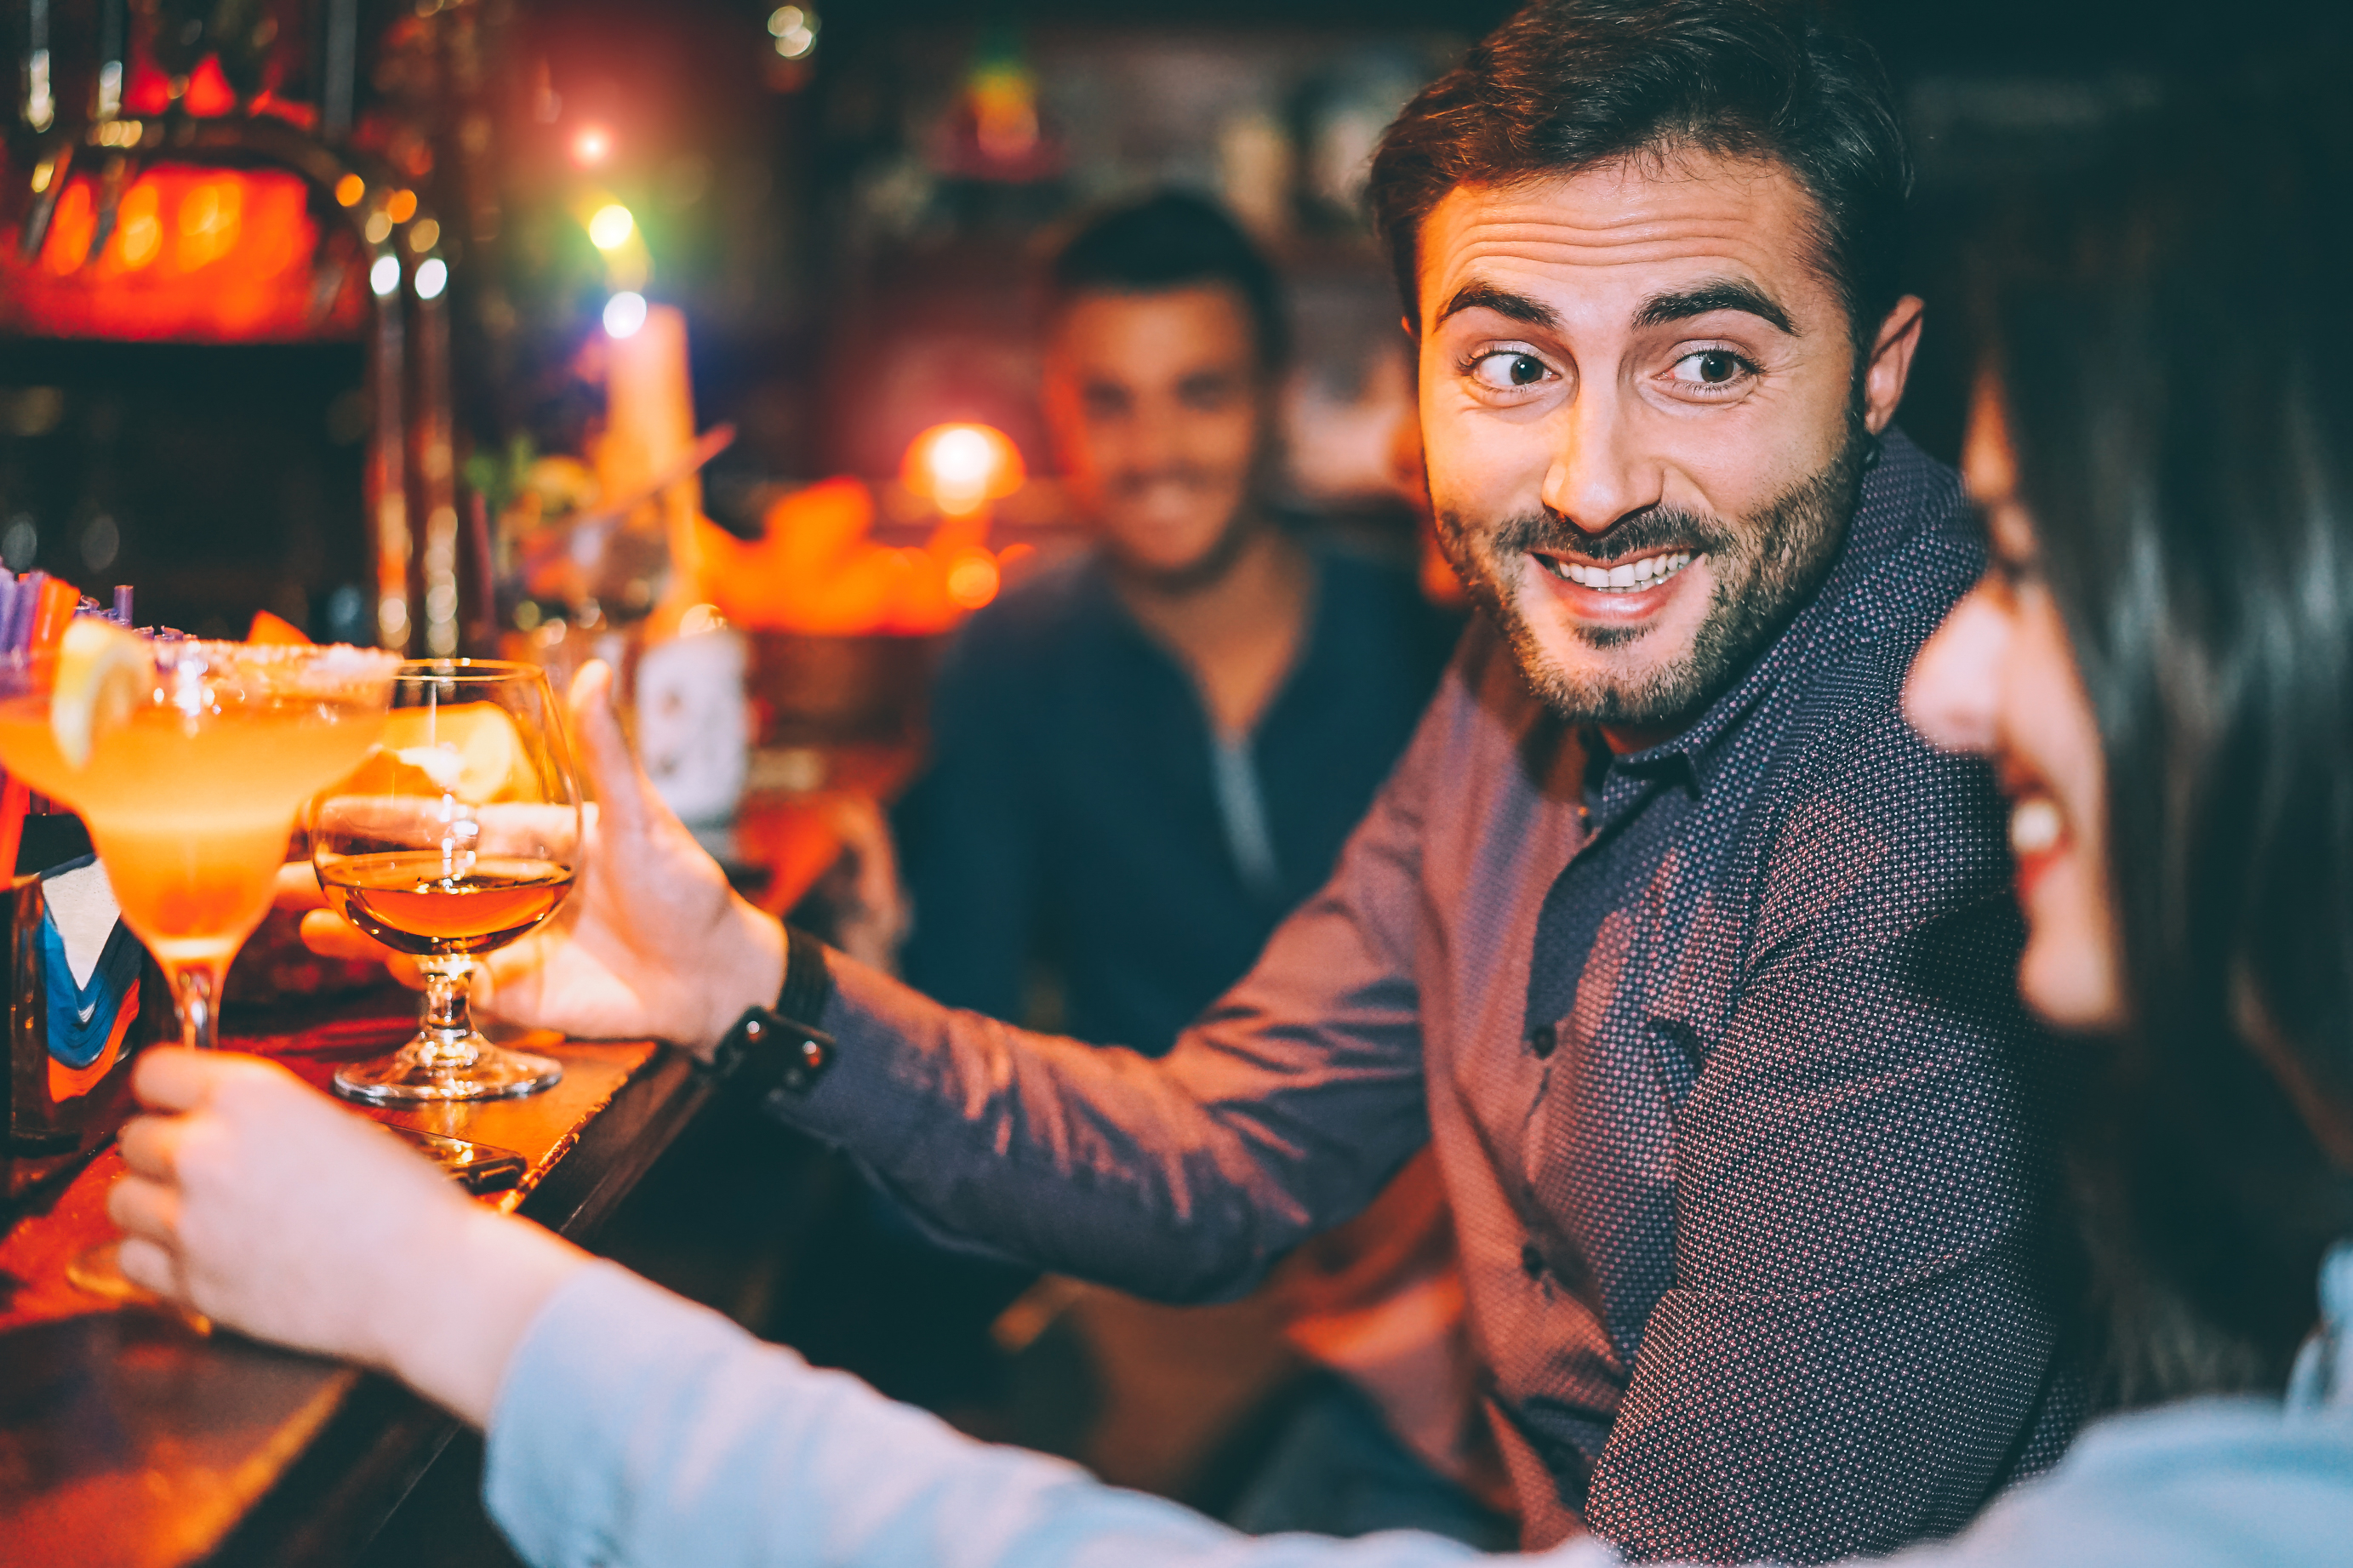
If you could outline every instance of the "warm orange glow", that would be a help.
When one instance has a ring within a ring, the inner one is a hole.
[[[415,215],[418,205],[415,192],[406,189],[400,189],[394,192],[387,201],[385,211],[395,224],[405,223]]]
[[[815,636],[931,635],[952,629],[968,613],[993,600],[1000,584],[998,561],[980,542],[987,524],[981,513],[944,516],[922,549],[885,546],[871,537],[875,503],[866,484],[842,476],[785,497],[768,510],[764,538],[747,544],[707,523],[701,525],[696,550],[701,587],[731,624],[751,630],[787,631]]]
[[[998,592],[999,574],[997,559],[985,548],[970,548],[959,552],[950,565],[946,575],[945,585],[949,598],[966,610],[981,608],[992,601]]]
[[[228,114],[237,108],[237,95],[227,79],[217,56],[205,58],[189,75],[181,100],[182,106],[190,115],[200,118],[213,118]]]
[[[142,179],[126,193],[120,203],[116,237],[109,252],[100,257],[100,270],[106,270],[111,258],[116,270],[137,270],[151,265],[161,251],[163,227],[159,217],[160,195],[156,184]]]
[[[290,646],[310,646],[313,640],[290,622],[267,610],[257,611],[246,639],[247,643]]]
[[[357,205],[365,195],[365,183],[360,175],[354,173],[343,175],[334,186],[334,196],[340,205],[349,208]]]
[[[190,272],[219,259],[234,248],[242,230],[243,184],[231,174],[197,184],[185,194],[178,206],[174,263],[182,272]]]
[[[60,195],[45,242],[29,265],[20,258],[13,230],[0,235],[0,330],[40,335],[206,341],[299,338],[354,330],[364,319],[364,297],[347,289],[319,320],[311,264],[322,240],[301,178],[278,171],[235,171],[167,163],[149,167],[121,194],[111,235],[97,246],[100,189],[92,178],[76,174]]]
[[[1019,488],[1026,477],[1018,450],[1001,431],[978,424],[944,424],[924,430],[910,445],[902,468],[907,487],[932,501],[949,516],[964,516],[978,512],[988,501],[1009,494]]]
[[[88,181],[71,181],[58,199],[40,263],[53,274],[65,277],[83,266],[95,236],[96,216],[92,187]]]

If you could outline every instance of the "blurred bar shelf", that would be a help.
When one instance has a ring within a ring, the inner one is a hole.
[[[0,1239],[0,1568],[69,1563],[77,1568],[172,1568],[195,1563],[297,1565],[346,1563],[356,1557],[459,1427],[452,1419],[385,1378],[217,1332],[206,1337],[154,1308],[100,1304],[65,1281],[66,1259],[112,1232],[102,1205],[121,1163],[111,1147],[44,1203],[36,1200]],[[352,1107],[381,1121],[506,1148],[525,1156],[529,1171],[516,1188],[484,1199],[579,1240],[591,1236],[706,1102],[709,1084],[684,1052],[654,1043],[569,1043],[543,1034],[516,1041],[563,1061],[565,1077],[552,1090],[527,1100],[395,1110]],[[337,1066],[391,1049],[414,1028],[414,1005],[405,996],[292,1033],[224,1039],[224,1046],[271,1055],[322,1088]]]

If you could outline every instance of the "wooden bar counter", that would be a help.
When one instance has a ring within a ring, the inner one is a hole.
[[[113,1234],[102,1206],[120,1163],[111,1148],[0,1236],[0,1568],[36,1564],[158,1568],[197,1563],[294,1565],[349,1562],[457,1429],[448,1417],[386,1379],[217,1332],[206,1336],[158,1308],[106,1304],[77,1290],[64,1279],[69,1258]],[[519,1187],[484,1199],[577,1237],[595,1229],[705,1102],[707,1083],[683,1052],[649,1043],[575,1043],[537,1037],[517,1042],[562,1060],[565,1076],[554,1089],[526,1100],[401,1110],[353,1108],[357,1114],[515,1151],[530,1166]],[[338,1064],[387,1052],[414,1027],[413,1002],[398,997],[293,1034],[227,1039],[224,1045],[273,1056],[322,1088]]]

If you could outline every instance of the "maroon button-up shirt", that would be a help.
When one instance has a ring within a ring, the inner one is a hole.
[[[1620,769],[1640,786],[1586,813],[1587,763],[1574,734],[1530,698],[1498,638],[1474,626],[1406,754],[1323,890],[1277,931],[1256,968],[1158,1060],[1040,1037],[935,1005],[839,957],[825,1024],[842,1047],[832,1072],[781,1114],[853,1152],[937,1227],[1047,1268],[1177,1300],[1240,1292],[1293,1245],[1356,1214],[1413,1151],[1433,1140],[1454,1212],[1491,1410],[1536,1546],[1588,1525],[1634,1555],[1810,1560],[1885,1549],[1959,1526],[2002,1485],[2054,1458],[2079,1414],[2033,1263],[2047,1170],[2032,1089],[2042,1045],[2015,1004],[2016,928],[2000,807],[1983,764],[1934,754],[1903,723],[1899,692],[1911,656],[1981,566],[1953,476],[1895,435],[1885,442],[1832,574],[1805,610],[1683,738]],[[1530,975],[1541,919],[1557,883],[1593,934],[1565,988]]]

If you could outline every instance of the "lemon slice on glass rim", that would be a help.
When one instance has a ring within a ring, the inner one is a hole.
[[[72,619],[60,644],[49,712],[51,733],[65,762],[78,770],[88,764],[97,736],[127,723],[135,709],[147,698],[153,680],[153,655],[146,638],[97,616],[80,616]]]

